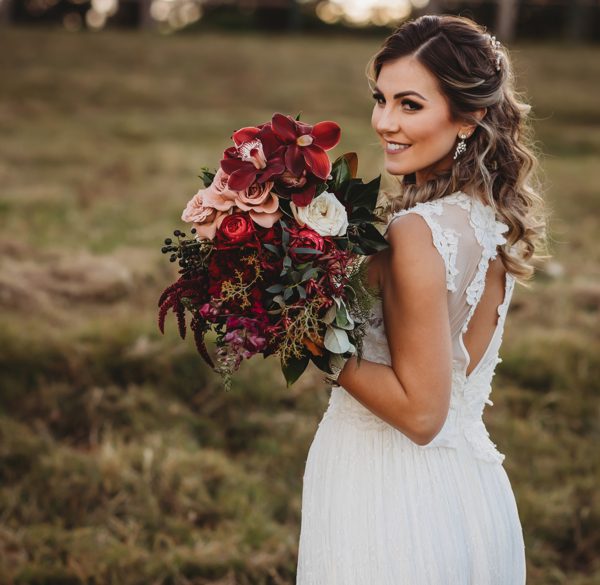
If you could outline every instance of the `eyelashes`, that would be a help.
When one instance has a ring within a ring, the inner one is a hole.
[[[407,111],[416,111],[422,109],[422,106],[416,102],[412,100],[404,98],[401,102],[402,105],[408,104],[411,108]],[[372,96],[376,103],[381,104],[380,100],[385,101],[383,94],[379,93],[373,93]]]

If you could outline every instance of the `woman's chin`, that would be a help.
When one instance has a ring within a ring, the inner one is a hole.
[[[406,175],[415,172],[415,169],[405,164],[400,164],[397,162],[387,159],[385,162],[385,168],[386,172],[392,175]]]

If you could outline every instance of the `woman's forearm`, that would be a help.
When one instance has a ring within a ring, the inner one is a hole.
[[[352,356],[346,362],[337,379],[338,383],[356,399],[373,413],[399,430],[415,442],[422,445],[428,443],[436,433],[432,428],[431,418],[427,413],[419,412],[411,403],[402,385],[398,379],[392,367],[367,360],[363,358],[359,366],[357,356]]]

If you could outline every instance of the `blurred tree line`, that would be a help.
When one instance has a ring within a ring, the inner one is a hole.
[[[343,11],[344,0],[0,0],[0,23],[26,25],[64,25],[69,29],[69,23],[81,22],[76,28],[152,28],[159,25],[166,6],[184,9],[190,16],[172,29],[201,30],[244,30],[305,32],[331,31],[381,35],[381,26],[393,27],[400,23],[398,17],[382,24],[381,17],[374,22],[351,23],[341,18],[336,22],[327,21],[318,15],[329,4]],[[468,16],[485,25],[504,41],[519,39],[561,38],[578,42],[600,41],[600,0],[428,0],[405,0],[407,18],[426,13],[444,13]],[[364,0],[367,5],[386,6],[386,0]],[[104,9],[104,18],[90,19],[90,12],[101,15]],[[402,4],[402,0],[387,0],[389,6]]]

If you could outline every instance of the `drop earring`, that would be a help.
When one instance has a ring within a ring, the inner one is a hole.
[[[454,160],[456,160],[460,154],[461,155],[466,149],[466,144],[465,140],[468,136],[465,134],[460,133],[459,136],[461,139],[457,146],[456,150],[454,154]]]

